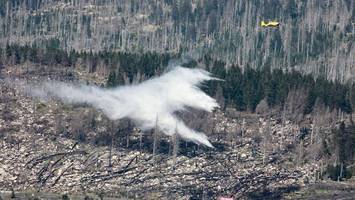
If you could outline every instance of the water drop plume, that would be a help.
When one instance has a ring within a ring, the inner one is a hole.
[[[204,93],[199,87],[203,82],[211,80],[218,80],[202,69],[191,69],[178,66],[172,68],[168,71],[159,77],[154,78],[135,85],[119,86],[115,88],[102,88],[95,86],[87,86],[87,85],[48,81],[40,84],[33,85],[29,84],[26,85],[26,91],[31,95],[35,97],[46,98],[55,98],[69,104],[84,103],[88,104],[100,110],[112,120],[116,120],[124,118],[130,118],[135,124],[135,125],[143,130],[148,130],[154,128],[158,115],[158,128],[166,135],[173,135],[177,126],[178,133],[183,139],[208,146],[213,147],[204,133],[198,132],[186,126],[184,122],[176,116],[175,112],[193,108],[210,112],[219,107],[216,100]]]

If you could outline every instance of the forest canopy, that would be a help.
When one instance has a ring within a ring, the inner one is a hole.
[[[316,102],[319,101],[323,104],[331,109],[340,109],[347,113],[351,113],[354,105],[355,98],[353,85],[349,84],[345,84],[335,81],[330,81],[321,76],[315,78],[311,75],[306,75],[294,70],[289,71],[280,69],[274,69],[268,68],[256,69],[249,67],[243,69],[236,65],[227,66],[224,62],[213,59],[207,55],[197,61],[193,60],[182,65],[186,67],[196,67],[199,65],[203,66],[216,77],[225,81],[208,82],[205,88],[209,95],[214,96],[219,95],[219,98],[224,107],[230,106],[235,108],[240,111],[249,111],[254,112],[258,104],[265,99],[270,107],[283,106],[291,91],[298,90],[304,90],[304,94],[306,98],[304,113],[311,113]],[[0,49],[1,55],[1,63],[13,64],[17,65],[28,61],[45,65],[58,65],[58,67],[73,67],[80,61],[85,63],[88,72],[95,72],[99,65],[104,65],[108,70],[106,87],[111,87],[143,80],[162,73],[169,64],[169,60],[181,56],[177,54],[162,54],[154,52],[148,52],[140,54],[136,53],[108,52],[106,51],[96,53],[78,52],[74,51],[67,52],[59,49],[58,43],[54,40],[48,42],[45,49],[36,47],[13,45],[7,45],[4,49]]]

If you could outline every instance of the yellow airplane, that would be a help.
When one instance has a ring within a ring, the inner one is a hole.
[[[279,22],[275,21],[268,21],[270,22],[261,21],[261,26],[264,27],[277,27],[281,24]]]

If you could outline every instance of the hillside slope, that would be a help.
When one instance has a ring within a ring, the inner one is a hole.
[[[0,1],[0,25],[3,29],[0,33],[0,43],[39,44],[48,39],[58,39],[60,47],[68,50],[72,49],[96,52],[102,50],[129,51],[138,52],[147,51],[170,52],[187,52],[195,58],[208,54],[215,58],[236,64],[243,68],[249,65],[254,68],[265,67],[288,69],[293,68],[316,75],[323,75],[332,80],[336,79],[343,82],[354,79],[355,73],[355,48],[353,44],[355,40],[355,3],[351,0],[328,1],[320,0],[309,1],[303,0],[270,0],[266,1],[256,0],[249,1],[235,0],[228,1],[196,0],[162,0],[158,1],[92,0],[87,1],[79,0],[58,1],[54,0],[16,0],[16,1]],[[280,21],[282,25],[278,28],[261,28],[259,24],[263,20],[274,20]]]

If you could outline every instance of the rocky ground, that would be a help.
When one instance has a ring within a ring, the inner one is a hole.
[[[354,199],[355,193],[355,188],[354,183],[353,181],[341,182],[323,181],[321,181],[316,183],[310,184],[298,191],[291,193],[285,195],[284,198],[287,199],[340,199],[347,200]]]
[[[134,148],[140,137],[140,133],[134,129],[128,138],[131,142],[126,145],[119,143],[115,144],[110,154],[110,145],[95,144],[89,140],[83,142],[70,136],[73,129],[68,123],[70,110],[57,102],[51,101],[42,103],[25,96],[15,89],[3,85],[1,93],[0,110],[1,115],[0,122],[0,188],[5,198],[13,193],[24,196],[32,194],[45,198],[43,194],[56,194],[53,198],[66,194],[73,197],[82,198],[86,195],[98,198],[103,195],[107,197],[127,199],[135,198],[156,199],[212,199],[222,196],[238,199],[259,198],[286,198],[285,194],[299,189],[308,184],[316,181],[315,174],[320,169],[318,162],[297,164],[293,147],[301,133],[300,128],[289,121],[281,121],[277,119],[267,119],[261,116],[253,114],[237,118],[226,116],[222,111],[217,111],[212,114],[213,124],[213,133],[210,137],[216,149],[209,149],[181,141],[180,152],[175,159],[171,154],[170,149],[153,155],[149,144],[145,144],[145,148]],[[62,109],[64,132],[57,132],[56,117],[58,109]],[[100,127],[87,134],[93,135],[103,134]],[[169,144],[169,139],[161,138],[165,143]]]

